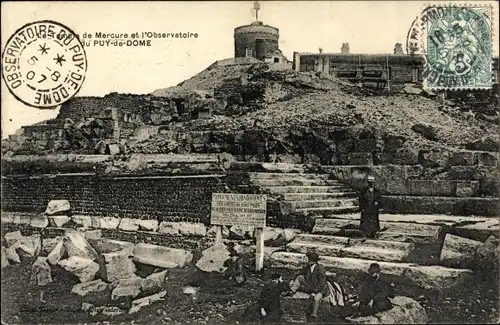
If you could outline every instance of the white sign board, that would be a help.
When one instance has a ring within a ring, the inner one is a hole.
[[[266,208],[267,196],[264,194],[243,194],[221,193],[212,193],[211,224],[216,225],[223,225],[230,226],[234,225],[239,226],[246,226],[258,228],[264,228],[266,224]]]

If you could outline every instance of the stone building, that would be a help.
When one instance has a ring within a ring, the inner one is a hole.
[[[264,24],[262,21],[258,20],[258,12],[260,8],[259,2],[255,2],[254,9],[256,12],[256,19],[252,24],[240,26],[234,29],[234,53],[235,58],[247,58],[252,57],[270,64],[288,65],[291,69],[291,64],[283,54],[279,48],[279,28]]]

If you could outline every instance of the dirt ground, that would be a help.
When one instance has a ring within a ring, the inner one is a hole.
[[[71,293],[71,287],[78,282],[62,270],[54,270],[53,275],[54,283],[46,286],[46,304],[41,304],[38,300],[38,287],[29,284],[30,272],[30,263],[5,267],[1,275],[1,308],[2,324],[222,324],[249,323],[254,318],[248,317],[248,311],[252,309],[263,285],[270,280],[270,273],[277,271],[282,272],[286,281],[292,279],[293,274],[290,270],[267,269],[260,275],[250,273],[247,282],[241,287],[230,286],[219,274],[208,274],[197,270],[194,266],[184,269],[174,269],[169,272],[167,287],[168,296],[165,300],[142,309],[139,313],[132,315],[124,314],[112,317],[99,314],[93,316],[80,310],[82,299]],[[498,288],[489,281],[472,281],[476,286],[458,288],[447,292],[433,293],[409,286],[396,286],[396,294],[410,296],[420,301],[425,308],[431,323],[498,323]],[[347,294],[355,294],[354,287],[360,277],[338,274],[335,280],[344,286]],[[305,312],[306,305],[303,300],[294,300],[285,304],[296,315]],[[342,321],[329,313],[325,305],[320,311],[318,322],[339,323]],[[182,293],[185,286],[198,287],[198,294],[195,300],[192,295]]]

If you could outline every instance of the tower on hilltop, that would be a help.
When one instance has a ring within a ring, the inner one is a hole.
[[[256,19],[253,23],[235,28],[234,33],[234,39],[235,57],[254,57],[262,61],[268,52],[273,52],[279,49],[279,29],[269,25],[264,25],[262,21],[259,21],[259,15],[260,5],[258,1],[254,1],[255,19]]]

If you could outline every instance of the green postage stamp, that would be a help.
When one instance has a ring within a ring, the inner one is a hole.
[[[431,89],[490,89],[492,85],[492,53],[493,49],[492,34],[492,10],[491,6],[471,5],[462,6],[434,6],[426,8],[421,17],[423,32],[424,54],[426,65],[424,72],[424,87]]]

